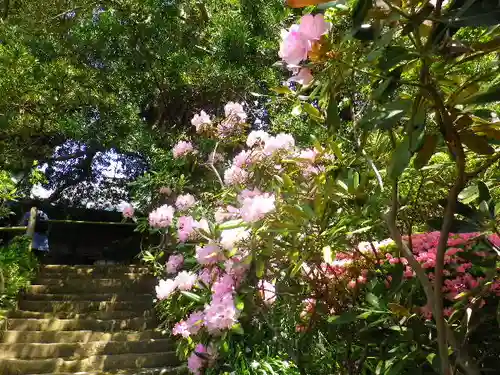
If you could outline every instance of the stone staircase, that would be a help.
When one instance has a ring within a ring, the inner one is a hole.
[[[184,368],[179,365],[172,340],[164,338],[155,328],[153,305],[154,278],[148,275],[146,269],[136,266],[77,266],[47,265],[42,267],[37,279],[21,298],[17,310],[10,313],[0,333],[0,375],[66,374],[91,375],[118,374],[122,375],[165,375],[184,374]]]

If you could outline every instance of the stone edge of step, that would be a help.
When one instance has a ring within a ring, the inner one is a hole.
[[[182,374],[186,373],[187,367],[185,366],[175,366],[173,367],[149,368],[145,368],[140,370],[134,369],[122,369],[117,371],[105,372],[88,372],[66,373],[34,374],[28,374],[31,375],[163,375],[178,374]]]

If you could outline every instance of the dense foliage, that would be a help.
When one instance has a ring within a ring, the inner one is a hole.
[[[31,239],[25,236],[20,236],[15,238],[7,244],[1,244],[0,251],[0,309],[14,307],[18,296],[18,293],[29,285],[33,278],[35,273],[37,262],[30,249]]]
[[[144,252],[144,258],[162,278],[157,287],[158,308],[167,331],[182,338],[178,350],[193,374],[207,373],[394,374],[478,374],[496,371],[500,350],[494,337],[498,337],[499,279],[498,194],[498,89],[498,3],[485,1],[304,1],[289,1],[294,6],[321,5],[307,9],[298,22],[282,33],[279,56],[293,74],[287,86],[275,88],[274,112],[291,105],[291,111],[271,119],[271,134],[262,130],[248,131],[248,107],[229,101],[222,114],[209,105],[190,120],[198,135],[182,136],[171,152],[172,160],[163,166],[172,180],[136,186],[138,197],[148,196],[149,220],[139,218],[140,229],[161,234],[162,243]],[[184,184],[182,175],[189,179],[196,170],[196,183]],[[316,135],[307,142],[306,133]]]
[[[275,61],[279,25],[288,13],[279,0],[260,1],[125,0],[81,1],[48,1],[41,3],[21,1],[2,1],[0,31],[0,168],[23,175],[19,185],[26,192],[31,188],[29,173],[37,166],[48,164],[45,187],[53,191],[50,200],[77,204],[91,199],[109,201],[127,198],[122,187],[156,163],[157,148],[170,146],[174,136],[185,130],[189,118],[200,107],[218,107],[227,100],[254,100],[249,93],[279,83],[280,72],[271,66]],[[120,179],[105,178],[106,162],[123,165]]]

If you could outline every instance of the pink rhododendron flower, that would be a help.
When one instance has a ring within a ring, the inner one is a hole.
[[[204,286],[211,286],[214,281],[215,280],[219,277],[220,273],[221,272],[219,268],[215,267],[211,268],[203,268],[203,270],[199,273],[198,280],[204,283]]]
[[[302,85],[308,85],[312,82],[314,78],[312,74],[311,73],[310,69],[306,68],[301,68],[299,72],[291,77],[290,77],[288,81],[292,82],[296,82]]]
[[[242,206],[240,210],[241,216],[244,221],[250,223],[263,219],[265,215],[275,210],[275,198],[273,194],[263,193],[265,194],[258,195],[254,197],[249,197],[244,199]]]
[[[212,123],[209,116],[206,112],[202,110],[199,114],[195,114],[191,121],[192,125],[196,127],[196,132],[201,132],[204,130]]]
[[[209,233],[210,231],[209,225],[207,220],[204,218],[203,218],[198,221],[195,222],[194,227],[196,230],[203,231]]]
[[[193,235],[196,225],[196,221],[190,216],[180,216],[177,223],[178,229],[178,238],[180,242],[186,242]]]
[[[163,228],[167,227],[171,225],[175,209],[171,206],[167,205],[163,205],[153,211],[149,215],[149,224],[154,228]]]
[[[258,283],[259,293],[261,297],[265,304],[271,305],[275,302],[276,298],[275,286],[271,283],[267,281],[261,279]]]
[[[192,143],[190,142],[183,141],[179,141],[174,147],[172,150],[174,158],[178,158],[182,156],[186,155],[190,153],[193,153],[194,149]]]
[[[348,288],[352,289],[356,288],[357,285],[356,280],[352,279],[354,280],[350,280],[347,285],[348,287]]]
[[[232,164],[237,167],[242,168],[247,165],[251,163],[251,152],[246,150],[244,150],[237,154],[234,158]]]
[[[244,122],[246,120],[247,116],[243,108],[243,105],[239,103],[232,102],[228,102],[225,106],[224,108],[226,117],[235,116],[239,119],[240,122]]]
[[[167,264],[166,262],[166,269],[167,273],[171,274],[175,273],[182,267],[184,260],[184,258],[182,254],[174,254],[169,257]]]
[[[242,280],[243,280],[249,269],[250,265],[241,261],[243,260],[236,257],[232,258],[227,260],[224,264],[224,268],[227,273],[231,276],[234,281],[235,287],[238,287]]]
[[[189,316],[186,321],[187,327],[189,333],[194,335],[198,333],[201,328],[202,328],[204,319],[204,315],[202,311],[196,311],[189,315]]]
[[[248,172],[241,168],[233,165],[228,169],[224,172],[224,182],[228,185],[235,185],[244,183],[248,178],[249,176]]]
[[[176,206],[178,210],[183,211],[184,211],[192,207],[196,204],[196,201],[193,195],[189,194],[184,194],[186,195],[179,195],[176,200],[175,206]]]
[[[239,312],[235,306],[232,294],[228,293],[221,298],[214,297],[209,305],[204,309],[204,323],[209,333],[216,334],[223,330],[229,329],[236,323]]]
[[[312,163],[314,163],[315,162],[318,155],[318,151],[315,149],[307,149],[300,151],[300,153],[298,155],[298,159]],[[371,250],[371,245],[370,247],[370,252]]]
[[[271,137],[265,142],[263,152],[269,155],[277,151],[282,150],[292,150],[295,145],[295,141],[292,135],[283,133],[281,133],[274,137]]]
[[[127,204],[124,205],[122,210],[122,214],[124,218],[133,218],[135,209],[134,211],[134,209],[133,206],[127,203]]]
[[[191,333],[189,330],[189,328],[188,324],[184,321],[180,321],[174,325],[172,332],[173,335],[180,335],[185,338],[189,337]]]
[[[427,305],[422,307],[421,306],[420,311],[421,315],[427,320],[433,319],[432,318],[433,314],[432,309],[430,306]]]
[[[206,364],[206,360],[204,359],[200,356],[195,353],[204,354],[208,353],[207,352],[206,348],[202,344],[198,344],[188,359],[187,363],[189,371],[193,374],[196,375],[201,375],[201,371],[202,371]]]
[[[298,65],[302,61],[307,59],[307,55],[309,50],[311,49],[311,45],[310,41],[305,38],[303,34],[299,32],[299,25],[292,25],[288,31],[283,30],[281,34],[282,38],[282,42],[280,44],[279,57],[283,59],[287,64],[292,65]]]
[[[270,136],[267,132],[260,130],[254,130],[249,133],[246,143],[248,147],[252,147],[256,145],[263,144]]]
[[[302,17],[299,25],[298,32],[303,35],[304,38],[311,40],[320,40],[321,36],[327,33],[330,29],[331,24],[324,20],[324,16],[321,14],[314,15],[308,14]]]
[[[214,283],[212,287],[213,297],[216,298],[220,299],[224,297],[226,295],[234,292],[235,289],[234,280],[231,275],[227,274],[224,274],[224,275],[218,278]]]
[[[254,190],[245,189],[240,192],[237,197],[238,202],[242,205],[246,198],[252,198],[260,195],[264,193],[257,188],[252,189]]]
[[[210,243],[204,246],[196,246],[196,259],[200,265],[204,265],[213,264],[218,262],[223,259],[223,255],[222,250],[216,243]]]
[[[197,277],[196,275],[190,272],[186,271],[182,271],[176,276],[175,280],[174,280],[179,290],[186,291],[187,291],[191,290],[195,283],[196,283]]]
[[[218,207],[214,214],[215,220],[217,223],[221,223],[225,221],[237,218],[239,215],[239,209],[235,207],[231,206],[227,206],[225,210],[223,207]]]
[[[248,238],[250,235],[250,230],[240,227],[239,228],[229,229],[222,231],[220,241],[219,241],[223,248],[227,250],[231,250],[235,248],[236,244],[241,241]]]
[[[174,292],[177,287],[177,285],[175,281],[171,279],[166,279],[168,280],[160,280],[158,285],[155,287],[156,295],[157,299],[162,300],[169,298],[172,293]]]

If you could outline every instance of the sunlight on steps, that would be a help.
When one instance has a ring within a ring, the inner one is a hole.
[[[68,374],[91,375],[162,375],[185,374],[185,368],[179,365],[172,340],[155,331],[152,291],[155,281],[144,267],[109,265],[81,266],[45,265],[41,270],[37,278],[20,300],[16,311],[9,312],[4,331],[0,332],[0,375]]]

